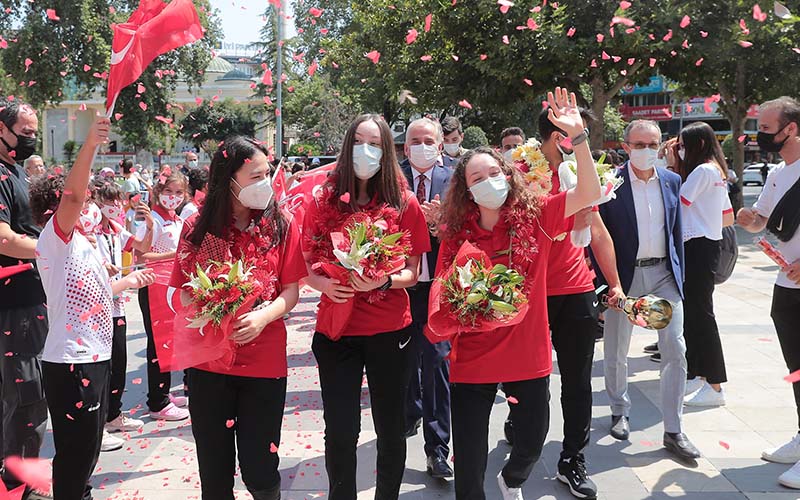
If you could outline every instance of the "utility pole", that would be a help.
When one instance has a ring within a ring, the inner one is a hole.
[[[276,159],[280,160],[283,156],[282,141],[283,143],[282,124],[283,120],[282,113],[282,51],[283,25],[283,19],[281,7],[276,7],[277,21],[277,85],[277,108],[276,119],[275,152]]]

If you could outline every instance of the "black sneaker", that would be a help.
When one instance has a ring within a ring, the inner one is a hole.
[[[568,486],[573,496],[583,499],[595,499],[597,495],[597,488],[586,472],[585,459],[581,454],[575,457],[563,458],[559,461],[558,466],[557,479]]]
[[[656,352],[649,357],[650,360],[654,362],[659,363],[661,362],[661,356],[660,352]]]
[[[513,425],[510,417],[505,420],[504,426],[504,435],[505,439],[509,445],[513,445]]]
[[[653,343],[644,347],[643,350],[646,354],[647,353],[651,354],[659,352],[658,345],[657,343]]]

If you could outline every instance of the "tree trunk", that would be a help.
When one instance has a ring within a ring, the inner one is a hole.
[[[603,149],[605,134],[604,112],[609,100],[605,91],[605,87],[601,78],[594,78],[591,84],[592,90],[592,96],[591,109],[595,117],[595,121],[590,128],[590,146],[592,150]]]

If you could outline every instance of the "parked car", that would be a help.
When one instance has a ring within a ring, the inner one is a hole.
[[[753,184],[761,186],[763,185],[763,178],[761,172],[764,163],[755,163],[750,165],[749,165],[744,168],[742,181],[744,185]],[[778,164],[770,164],[766,164],[770,173]]]

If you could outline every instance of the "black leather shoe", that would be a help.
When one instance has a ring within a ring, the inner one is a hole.
[[[437,456],[431,456],[427,458],[427,472],[431,477],[440,479],[453,477],[453,471],[445,459]]]
[[[646,353],[651,354],[659,352],[658,345],[657,341],[656,343],[651,344],[644,347],[643,350]]]
[[[628,440],[630,432],[629,422],[629,418],[625,416],[618,416],[612,415],[612,425],[610,429],[610,433],[613,438],[620,440]]]
[[[408,438],[412,437],[418,434],[418,431],[421,425],[422,421],[422,419],[418,419],[406,430],[405,435],[405,437]]]
[[[664,432],[663,441],[665,448],[679,458],[686,460],[692,460],[700,457],[701,455],[699,451],[689,440],[687,436],[683,433],[668,433]]]
[[[651,354],[649,358],[650,360],[654,362],[659,363],[661,362],[661,354],[660,352],[656,352],[652,354]]]
[[[513,445],[513,426],[511,418],[507,418],[504,424],[504,435],[505,439],[509,445]]]

